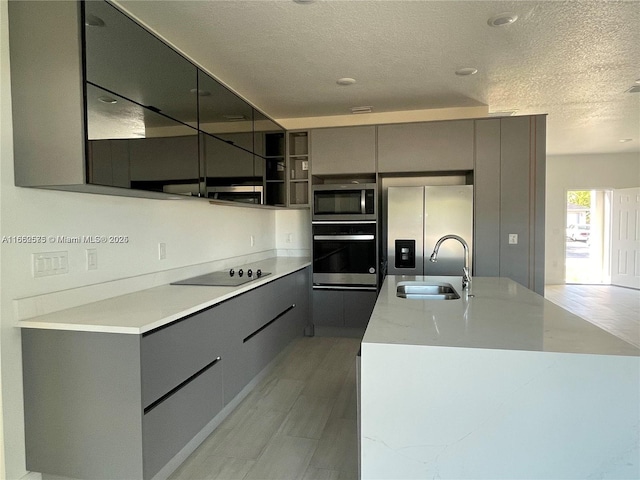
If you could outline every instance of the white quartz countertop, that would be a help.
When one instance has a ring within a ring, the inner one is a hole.
[[[306,257],[277,257],[238,266],[237,268],[260,270],[272,273],[260,279],[249,282],[237,287],[165,285],[103,300],[56,312],[19,321],[17,326],[23,328],[49,329],[132,334],[141,334],[221,302],[287,275],[310,265],[310,259]]]
[[[545,299],[534,292],[507,278],[474,277],[469,296],[464,295],[460,277],[391,276],[385,279],[363,339],[363,344],[391,344],[554,352],[640,356],[639,349]],[[451,284],[462,298],[455,300],[424,300],[400,298],[396,296],[397,284],[402,281],[446,282]]]

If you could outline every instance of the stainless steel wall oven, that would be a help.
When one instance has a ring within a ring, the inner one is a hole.
[[[313,287],[332,288],[376,289],[377,283],[377,242],[376,235],[377,225],[375,221],[357,222],[316,222],[312,224],[313,240]]]

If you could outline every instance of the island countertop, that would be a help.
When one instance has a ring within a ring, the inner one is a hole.
[[[541,296],[508,278],[474,277],[469,295],[465,295],[461,282],[461,277],[399,276],[389,275],[384,281],[363,340],[363,344],[386,344],[451,347],[613,355],[640,356],[640,349],[622,340],[547,300]],[[400,298],[396,294],[397,284],[402,281],[446,282],[452,285],[462,298],[455,300],[425,300]]]
[[[236,287],[184,285],[164,285],[119,296],[19,321],[17,327],[28,328],[133,334],[141,334],[207,308],[306,267],[310,265],[310,259],[306,257],[275,257],[246,265],[255,269],[259,268],[271,274]]]

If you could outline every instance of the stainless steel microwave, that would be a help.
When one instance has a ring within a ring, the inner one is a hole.
[[[312,186],[313,206],[312,221],[359,221],[376,220],[376,184],[323,184]]]
[[[207,187],[207,196],[212,199],[238,202],[254,204],[262,204],[263,200],[263,186],[219,186],[217,187]]]

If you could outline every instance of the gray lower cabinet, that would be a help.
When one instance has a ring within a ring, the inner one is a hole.
[[[31,471],[74,478],[93,479],[151,479],[177,454],[294,338],[302,335],[310,316],[310,268],[308,267],[195,314],[141,335],[30,329],[22,330],[27,468]]]
[[[356,127],[347,127],[316,129],[311,131],[311,167],[313,175],[360,174],[374,174],[376,170],[376,137],[375,126],[358,126]]]
[[[384,125],[378,126],[378,169],[380,173],[443,171],[468,171],[474,169],[474,120],[456,120],[450,121]]]
[[[341,290],[333,290],[313,289],[313,321],[315,326],[344,327],[366,328],[377,297],[377,291]]]

